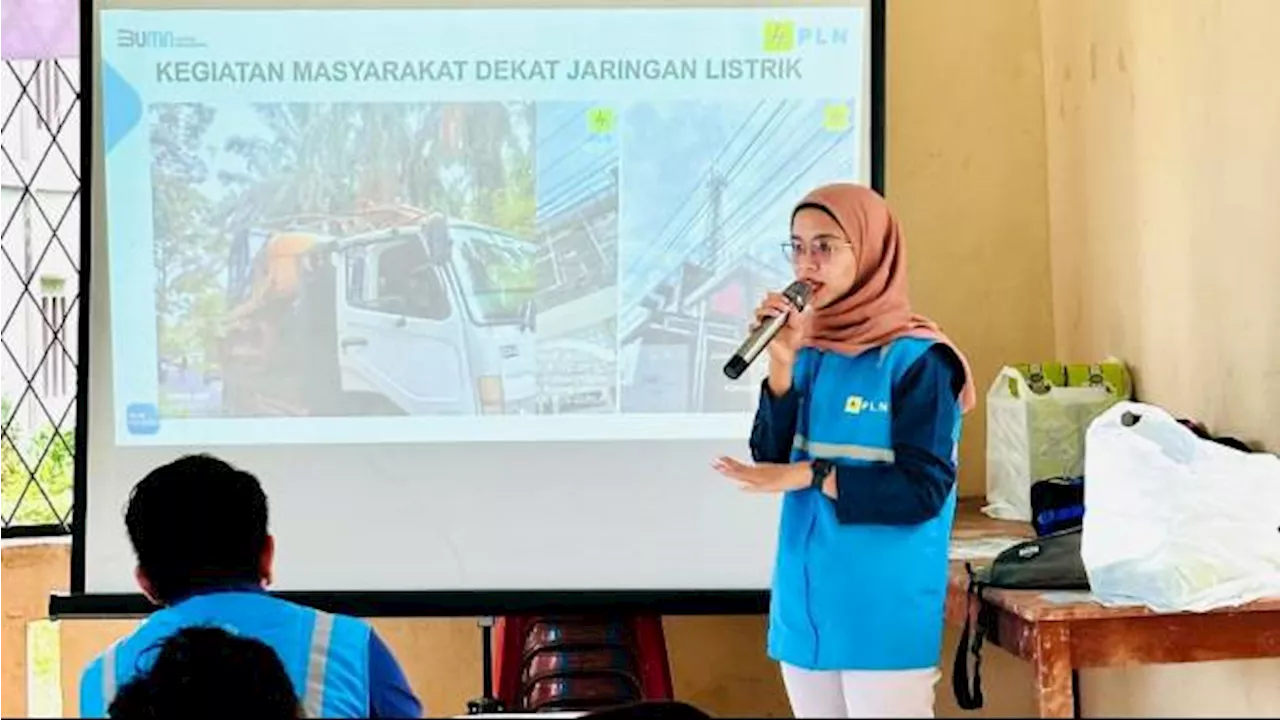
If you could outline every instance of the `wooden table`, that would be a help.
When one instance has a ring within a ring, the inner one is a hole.
[[[983,594],[996,609],[996,619],[986,640],[1033,664],[1040,718],[1076,718],[1074,671],[1078,669],[1134,665],[1280,657],[1280,597],[1235,608],[1202,613],[1159,614],[1140,607],[1104,607],[1091,600],[1086,592],[987,589]],[[998,535],[1033,535],[1026,525],[987,520],[967,504],[957,518],[955,535],[958,539]],[[958,626],[964,623],[968,578],[961,561],[952,563],[946,612],[948,621]],[[977,602],[969,611],[977,614]],[[973,561],[976,566],[990,561]]]

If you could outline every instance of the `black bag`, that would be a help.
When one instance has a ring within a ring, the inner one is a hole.
[[[1204,425],[1194,419],[1186,418],[1181,418],[1176,421],[1192,431],[1198,438],[1218,443],[1245,452],[1250,453],[1254,452],[1253,448],[1243,441],[1237,438],[1228,436],[1213,436]]]
[[[1030,489],[1030,500],[1032,516],[1032,523],[1038,538],[1082,526],[1084,512],[1084,480],[1080,477],[1070,478],[1056,477],[1035,482]]]
[[[969,563],[965,563],[969,578],[965,606],[965,618],[953,665],[952,686],[958,705],[964,710],[974,710],[983,707],[980,671],[982,646],[995,621],[996,608],[983,597],[984,588],[1063,590],[1086,590],[1090,587],[1080,553],[1082,532],[1080,528],[1072,528],[1018,544],[1003,551],[986,567],[976,569]],[[971,605],[976,597],[978,604],[976,626],[971,633]],[[972,674],[969,665],[970,654],[973,662]]]

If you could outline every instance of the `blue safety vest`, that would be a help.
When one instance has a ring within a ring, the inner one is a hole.
[[[815,488],[789,492],[783,500],[771,602],[768,647],[772,659],[811,670],[884,670],[936,668],[941,651],[949,542],[956,502],[954,486],[939,515],[920,524],[901,526],[838,523],[833,501]],[[798,354],[792,384],[801,397],[791,461],[827,458],[841,467],[893,462],[891,395],[895,383],[932,344],[930,340],[901,338],[883,347],[852,356],[808,348]],[[953,440],[959,442],[960,414],[956,412]]]
[[[363,621],[349,617],[329,614],[256,592],[219,592],[195,596],[153,614],[132,634],[114,644],[89,664],[80,681],[80,714],[84,717],[104,717],[117,689],[153,664],[160,641],[183,628],[197,626],[218,626],[232,633],[260,640],[275,650],[291,679],[307,717],[368,717],[370,691],[368,659],[371,628]]]

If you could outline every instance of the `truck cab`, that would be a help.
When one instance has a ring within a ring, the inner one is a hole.
[[[337,357],[342,395],[348,399],[344,414],[472,415],[533,413],[537,402],[535,244],[491,227],[433,215],[420,225],[382,229],[340,239],[333,244]]]

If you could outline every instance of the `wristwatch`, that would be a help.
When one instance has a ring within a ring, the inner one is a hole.
[[[825,480],[834,470],[835,466],[832,461],[825,459],[816,459],[811,462],[812,473],[811,488],[821,491]]]

